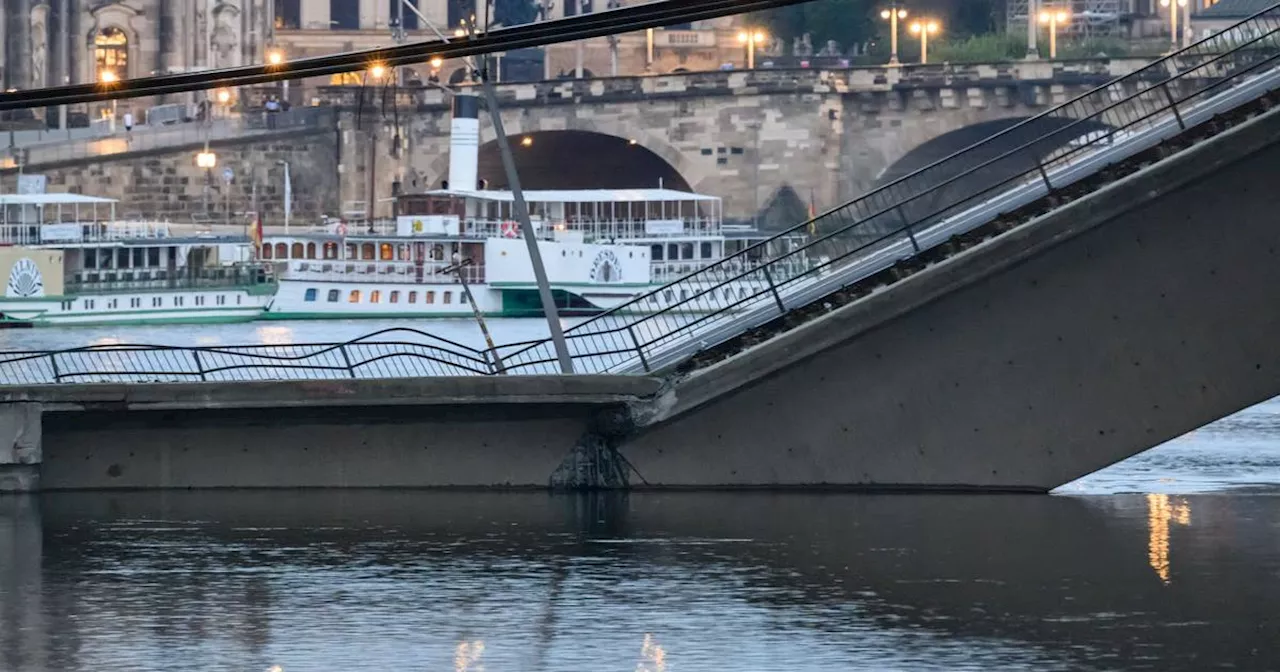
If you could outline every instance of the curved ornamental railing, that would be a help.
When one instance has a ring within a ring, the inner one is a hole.
[[[188,382],[421,377],[472,375],[491,375],[499,372],[488,353],[414,329],[396,328],[376,332],[345,343],[198,347],[174,347],[143,345],[98,345],[52,352],[0,352],[0,381],[7,385],[65,383],[130,382]]]
[[[1278,4],[1214,36],[1109,83],[795,227],[567,330],[565,334],[578,373],[639,373],[661,369],[768,322],[1016,210],[1205,122],[1280,87],[1280,8]],[[511,343],[486,352],[412,329],[391,329],[345,343],[209,347],[97,346],[60,351],[0,353],[0,385],[78,382],[142,382],[395,377],[560,373],[550,340]],[[801,245],[788,242],[799,233],[810,234]]]
[[[1214,117],[1280,87],[1280,69],[1274,68],[1280,48],[1280,7],[1279,3],[1222,32],[1091,91],[874,191],[566,331],[568,344],[579,371],[627,373],[657,370],[747,331],[1046,196],[1115,163],[1131,157]],[[548,340],[499,347],[509,373],[556,373],[555,349]],[[802,246],[778,245],[784,237],[807,232],[811,234]],[[678,300],[657,310],[657,298],[674,295]]]

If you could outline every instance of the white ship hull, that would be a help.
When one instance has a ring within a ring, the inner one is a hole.
[[[29,322],[34,326],[152,325],[157,324],[192,324],[244,322],[260,318],[272,300],[272,295],[231,288],[203,290],[103,292],[76,296],[61,296],[19,299],[0,297],[0,313],[6,321]]]

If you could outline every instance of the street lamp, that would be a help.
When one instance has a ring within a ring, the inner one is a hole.
[[[1187,0],[1176,0],[1176,7],[1175,0],[1160,0],[1160,5],[1169,10],[1171,33],[1171,51],[1177,51],[1179,44],[1179,14],[1181,10],[1186,12],[1185,22],[1188,28],[1190,23],[1190,8]],[[1183,37],[1183,46],[1186,46],[1186,34]]]
[[[739,42],[747,46],[747,69],[755,69],[755,52],[757,45],[766,39],[766,35],[763,30],[753,29],[739,32],[738,37]]]
[[[1040,23],[1048,25],[1050,42],[1049,59],[1056,59],[1057,55],[1057,41],[1056,36],[1060,25],[1064,25],[1068,23],[1071,17],[1070,13],[1065,10],[1059,9],[1042,11],[1039,16]]]
[[[898,39],[899,21],[907,17],[907,10],[899,7],[894,6],[881,11],[881,18],[889,21],[891,29],[891,52],[889,65],[894,66],[899,65],[898,50]]]
[[[99,72],[99,82],[105,88],[110,88],[120,80],[115,71],[107,69]],[[116,129],[117,101],[114,97],[111,101],[111,114],[109,122],[109,129],[112,134]]]
[[[207,140],[204,150],[196,155],[196,165],[205,170],[205,180],[203,190],[203,200],[205,215],[207,216],[210,211],[210,199],[211,183],[212,179],[211,172],[217,163],[217,159],[216,154],[209,150]]]
[[[921,63],[926,65],[928,53],[928,41],[931,34],[936,35],[940,30],[940,24],[935,20],[928,19],[924,20],[918,20],[911,23],[910,28],[911,33],[918,36],[921,42]]]
[[[266,53],[266,58],[268,65],[277,68],[284,65],[286,61],[285,52],[280,48],[271,48]],[[283,100],[288,101],[289,80],[285,79],[281,81],[281,96]]]

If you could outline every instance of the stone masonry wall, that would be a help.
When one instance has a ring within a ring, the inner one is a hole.
[[[338,149],[334,131],[286,134],[244,142],[231,141],[210,145],[218,160],[217,167],[208,172],[195,165],[195,155],[202,147],[177,147],[166,151],[119,155],[38,168],[36,172],[47,175],[49,192],[64,191],[119,199],[118,217],[139,216],[185,222],[207,217],[219,223],[224,221],[229,200],[232,223],[243,223],[245,213],[254,209],[254,185],[256,181],[257,207],[267,225],[283,222],[284,161],[289,162],[293,195],[292,222],[316,221],[323,214],[336,214],[339,206]],[[16,190],[16,174],[0,176],[0,189],[10,192]],[[225,167],[233,171],[233,180],[229,186],[222,177]],[[206,210],[206,181],[208,190]]]

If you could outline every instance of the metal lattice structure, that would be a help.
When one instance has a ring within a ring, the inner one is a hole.
[[[1084,38],[1117,36],[1120,32],[1120,19],[1130,12],[1130,2],[1126,0],[1007,0],[1006,21],[1008,32],[1015,34],[1025,34],[1028,13],[1033,3],[1037,10],[1048,8],[1058,8],[1069,5],[1072,17],[1069,27],[1062,27],[1062,33]]]

